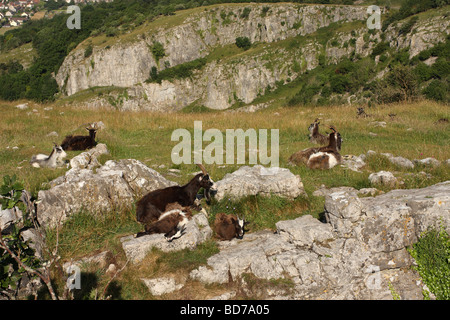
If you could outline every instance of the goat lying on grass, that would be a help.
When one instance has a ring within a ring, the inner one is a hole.
[[[153,191],[144,196],[137,202],[136,213],[137,221],[143,224],[147,227],[154,222],[156,222],[164,212],[168,211],[168,206],[172,204],[177,204],[184,208],[189,208],[194,205],[198,191],[201,187],[207,190],[213,189],[214,183],[202,165],[197,165],[202,169],[202,173],[197,174],[193,179],[183,186],[173,186]]]
[[[38,168],[53,168],[60,167],[64,165],[64,159],[67,155],[66,153],[60,145],[54,144],[54,146],[52,152],[48,156],[44,154],[41,154],[33,155],[30,161],[31,166]]]
[[[245,219],[241,219],[236,215],[228,215],[224,213],[218,213],[215,218],[214,226],[214,230],[217,236],[221,240],[231,240],[234,238],[242,239],[245,231],[244,227],[246,223]]]
[[[296,165],[302,163],[306,164],[309,168],[314,169],[329,169],[342,162],[342,158],[338,151],[340,150],[342,139],[339,132],[338,133],[334,127],[329,127],[332,131],[329,135],[329,141],[328,145],[323,147],[317,148],[309,148],[299,151],[295,153],[289,158],[289,162]]]
[[[97,132],[97,128],[95,124],[93,125],[91,124],[85,129],[89,131],[89,136],[83,136],[79,135],[75,136],[71,135],[65,137],[65,138],[61,144],[62,148],[67,151],[77,151],[89,149],[93,147],[97,144],[95,140],[96,132]]]

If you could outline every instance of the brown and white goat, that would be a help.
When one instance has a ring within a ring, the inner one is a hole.
[[[64,150],[69,151],[77,151],[89,149],[95,147],[97,143],[96,143],[95,139],[97,130],[97,126],[91,124],[85,129],[89,131],[89,136],[75,135],[77,136],[70,135],[65,137],[65,138],[61,144]]]
[[[224,213],[218,213],[215,218],[214,226],[214,230],[217,236],[221,240],[231,240],[234,238],[242,239],[245,231],[246,231],[244,227],[246,223],[245,219],[241,219],[236,215],[228,215]]]
[[[167,205],[176,203],[183,207],[190,207],[194,205],[199,189],[203,188],[207,190],[213,189],[214,183],[202,165],[197,165],[202,169],[202,173],[197,174],[193,179],[183,186],[173,186],[162,189],[155,190],[147,194],[137,202],[136,213],[137,221],[145,225],[149,225],[153,222],[157,221],[162,214],[167,211]]]
[[[301,163],[305,164],[311,168],[316,168],[320,165],[318,163],[320,159],[325,163],[321,166],[324,167],[327,158],[329,161],[329,168],[330,168],[341,162],[341,157],[338,151],[341,149],[341,145],[342,141],[341,135],[336,131],[334,127],[329,128],[333,131],[329,134],[328,139],[329,141],[327,146],[313,148],[309,148],[299,151],[295,153],[288,159],[291,164],[297,165]],[[311,162],[309,161],[312,156],[313,158]],[[336,160],[336,163],[333,161]]]
[[[329,143],[329,139],[327,135],[322,135],[324,134],[319,133],[319,128],[320,120],[316,118],[313,124],[312,122],[308,128],[308,130],[310,133],[309,137],[310,137],[309,141],[312,143],[321,145],[325,145]]]
[[[182,236],[188,222],[192,218],[192,214],[190,208],[183,208],[177,204],[174,209],[169,210],[162,214],[157,221],[150,223],[145,226],[145,231],[137,233],[136,237],[140,237],[146,235],[161,233],[164,233],[166,240],[170,242]],[[168,208],[171,206],[169,204]]]
[[[318,151],[311,154],[306,164],[308,168],[313,169],[329,169],[341,163],[342,161],[342,157],[338,151],[341,139],[339,132],[336,131],[334,127],[329,127],[333,132],[329,136],[329,142],[328,146],[320,148]]]

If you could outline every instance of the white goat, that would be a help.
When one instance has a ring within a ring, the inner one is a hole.
[[[44,154],[41,154],[33,155],[30,161],[30,164],[34,167],[38,168],[42,168],[46,167],[49,168],[53,168],[60,167],[64,165],[64,159],[67,155],[66,153],[61,146],[54,144],[54,146],[52,152],[48,156]]]

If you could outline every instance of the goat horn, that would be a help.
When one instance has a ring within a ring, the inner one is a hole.
[[[330,126],[330,128],[334,133],[337,132],[337,131],[334,126]]]
[[[205,174],[206,176],[207,172],[205,168],[202,164],[197,164],[197,165],[201,170],[203,173],[204,174]]]

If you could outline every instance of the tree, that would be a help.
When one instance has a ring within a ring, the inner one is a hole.
[[[242,49],[247,50],[251,47],[251,42],[249,38],[247,37],[237,37],[235,42],[237,47]]]
[[[408,101],[412,100],[417,97],[418,90],[417,79],[414,73],[409,66],[397,64],[392,69],[387,78],[389,84],[393,86],[398,88],[401,92],[403,97],[403,101]]]

